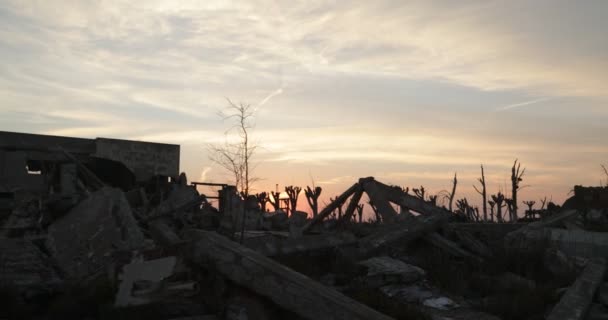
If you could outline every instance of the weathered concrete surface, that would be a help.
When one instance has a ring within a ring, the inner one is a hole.
[[[103,270],[111,260],[110,254],[117,250],[126,250],[141,247],[144,242],[144,237],[133,216],[124,194],[119,189],[104,188],[93,193],[86,199],[81,202],[68,213],[54,222],[48,229],[48,238],[47,245],[57,260],[59,265],[69,278],[81,279]]]
[[[553,309],[547,318],[549,320],[582,320],[586,316],[588,309],[591,304],[596,291],[604,278],[606,267],[606,260],[601,258],[592,260],[589,263],[575,282],[564,295],[559,302]]]
[[[309,235],[298,238],[291,238],[282,240],[277,238],[273,240],[265,239],[267,241],[246,241],[244,245],[264,255],[269,257],[289,255],[296,253],[301,253],[312,252],[331,249],[344,246],[357,244],[357,240],[355,236],[349,233],[339,233],[337,234]]]
[[[394,259],[387,256],[383,256],[379,257],[376,257],[357,263],[367,268],[367,274],[364,280],[367,286],[374,287],[378,287],[395,283],[412,283],[424,278],[426,274],[424,270],[416,266],[411,265],[399,260]]]
[[[149,218],[153,218],[166,216],[179,211],[182,210],[190,209],[200,204],[203,200],[194,186],[176,186],[170,193],[168,197],[153,210],[148,215]]]
[[[150,303],[150,299],[145,297],[134,295],[135,287],[138,282],[144,281],[160,287],[160,282],[172,275],[175,269],[177,258],[172,256],[148,261],[136,261],[124,266],[121,276],[121,282],[116,296],[115,305],[119,307],[133,305],[140,305]]]
[[[401,246],[405,245],[409,242],[414,240],[438,229],[439,227],[447,222],[448,215],[438,215],[420,216],[412,219],[404,223],[399,223],[379,231],[364,238],[359,241],[359,250],[358,254],[360,258],[366,258],[371,256],[384,249],[389,245],[397,243]]]
[[[76,156],[92,156],[122,162],[134,173],[138,181],[145,181],[156,175],[175,177],[179,176],[180,149],[179,145],[134,141],[102,138],[90,139],[11,132],[0,131],[0,149],[9,149],[23,150],[29,160],[52,160],[57,161],[56,150],[60,148]]]
[[[0,285],[19,290],[23,289],[36,288],[44,289],[58,284],[61,280],[52,267],[52,262],[33,244],[29,240],[15,239],[2,239],[0,242]]]
[[[29,174],[26,167],[27,163],[27,157],[25,152],[18,151],[12,152],[6,152],[0,149],[0,192],[6,192],[19,190],[23,190],[37,192],[43,192],[45,187],[43,176],[38,174]]]
[[[332,289],[324,286],[319,283],[272,260],[252,250],[239,245],[213,232],[201,231],[195,231],[190,233],[185,237],[193,240],[192,246],[188,252],[193,263],[204,268],[212,268],[232,281],[270,299],[278,305],[307,319],[391,319],[391,318],[355,301]]]
[[[595,257],[608,258],[608,233],[602,232],[593,232],[582,230],[570,230],[554,228],[544,228],[546,229],[528,230],[520,234],[528,241],[543,241],[547,240],[566,255],[570,257],[595,258]]]
[[[461,247],[460,245],[442,236],[436,232],[431,232],[423,236],[426,241],[439,248],[444,250],[450,254],[457,257],[467,258],[481,262],[483,259],[480,257],[475,255]]]
[[[160,175],[172,177],[177,177],[179,173],[180,145],[177,145],[136,141],[101,138],[95,139],[96,149],[94,156],[100,157],[124,163],[135,175],[138,181],[145,181],[156,175]]]

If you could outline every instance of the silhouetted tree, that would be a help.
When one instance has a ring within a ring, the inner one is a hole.
[[[271,197],[270,196],[269,201],[273,206],[275,211],[279,211],[281,209],[280,206],[280,192],[275,192],[271,191],[270,193]]]
[[[251,172],[251,159],[256,149],[256,145],[251,143],[249,133],[253,126],[251,122],[254,115],[254,111],[251,105],[242,103],[236,104],[227,98],[229,105],[227,108],[227,113],[222,113],[223,120],[236,119],[234,126],[227,131],[226,134],[234,128],[238,133],[239,139],[236,143],[225,142],[223,145],[211,144],[207,146],[210,160],[214,162],[232,174],[235,179],[235,185],[244,196],[245,199],[249,194],[250,187],[256,179],[250,176]]]
[[[301,191],[301,187],[295,186],[289,186],[285,187],[285,189],[286,194],[287,192],[289,203],[289,207],[291,208],[291,212],[296,211],[298,198]]]
[[[486,185],[484,171],[483,165],[481,165],[481,178],[478,179],[481,185],[481,192],[474,184],[473,186],[476,192],[480,194],[482,196],[483,212],[483,220],[487,222],[487,202]]]
[[[518,209],[517,200],[517,193],[520,188],[519,184],[522,180],[522,178],[525,172],[525,168],[520,172],[521,163],[518,163],[518,160],[516,159],[513,164],[511,176],[512,188],[512,198],[513,202],[512,206],[513,206],[511,214],[514,216],[511,219],[512,221],[517,220],[517,213]]]
[[[496,204],[494,201],[490,200],[486,202],[490,205],[490,218],[493,223],[494,221],[494,208]]]
[[[492,195],[491,197],[496,206],[496,214],[497,222],[503,222],[502,209],[503,208],[505,207],[504,203],[505,199],[504,195],[499,191],[496,195]]]
[[[528,208],[525,216],[532,217],[532,209],[536,202],[537,201],[531,200],[529,201],[523,201],[523,202]]]
[[[305,195],[310,206],[314,217],[318,216],[318,199],[322,191],[322,187],[314,187],[314,184],[312,188],[308,186],[307,186],[305,190]]]
[[[260,192],[262,193],[258,193],[255,195],[256,199],[260,206],[260,208],[262,212],[266,212],[266,205],[268,202],[269,198],[267,193],[265,192]]]
[[[419,188],[414,188],[412,189],[416,197],[417,197],[422,200],[425,200],[425,190],[423,186],[422,186],[418,189]]]

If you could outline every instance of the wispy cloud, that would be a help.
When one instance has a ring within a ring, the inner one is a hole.
[[[499,111],[503,111],[521,107],[530,105],[538,103],[547,101],[552,100],[552,98],[546,97],[542,98],[527,101],[508,105],[500,107],[495,110]]]
[[[261,107],[274,97],[283,93],[283,87],[282,87],[272,92],[258,103],[257,106],[257,107]]]

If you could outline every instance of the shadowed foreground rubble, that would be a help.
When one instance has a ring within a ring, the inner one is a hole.
[[[256,201],[241,198],[234,187],[224,184],[206,184],[218,188],[217,194],[199,195],[196,182],[188,183],[185,174],[178,175],[179,146],[106,139],[87,140],[0,132],[0,319],[391,319],[608,319],[608,284],[604,281],[608,251],[608,188],[575,188],[575,195],[562,206],[543,211],[542,219],[516,223],[473,223],[451,212],[370,177],[360,179],[311,219],[301,212],[265,212]],[[353,220],[357,204],[365,192],[382,218],[373,223]],[[330,214],[343,205],[346,211],[338,217]],[[211,206],[210,199],[217,198],[218,206]]]

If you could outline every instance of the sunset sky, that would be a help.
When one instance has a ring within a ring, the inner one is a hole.
[[[546,195],[561,204],[575,184],[596,185],[607,180],[599,164],[608,164],[608,1],[255,1],[0,1],[0,130],[94,138],[105,137],[181,144],[181,167],[192,180],[230,182],[231,177],[210,161],[204,145],[225,140],[224,133],[232,124],[222,121],[217,112],[227,107],[226,98],[256,107],[256,126],[250,132],[259,146],[254,161],[257,165],[255,175],[263,179],[254,186],[255,191],[274,190],[275,186],[316,184],[324,187],[324,198],[340,194],[360,177],[372,176],[385,183],[414,187],[422,184],[432,193],[449,188],[454,171],[459,173],[458,195],[479,204],[479,197],[471,188],[479,174],[479,165],[484,163],[490,193],[509,190],[510,166],[517,157],[526,168],[520,200],[537,200]],[[307,209],[303,196],[299,206]]]

